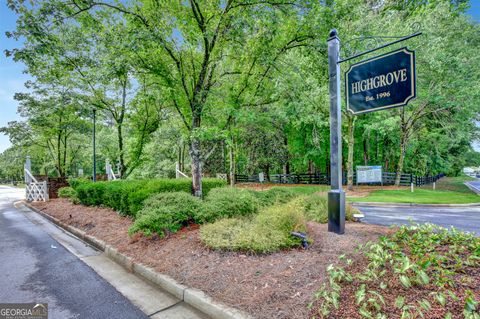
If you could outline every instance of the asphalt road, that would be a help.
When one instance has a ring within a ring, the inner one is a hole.
[[[0,185],[0,303],[48,303],[49,319],[56,318],[60,319],[73,318],[149,318],[93,270],[13,207],[13,202],[24,197],[23,190],[7,187]]]
[[[411,224],[410,220],[416,223],[433,223],[447,228],[453,226],[461,230],[476,233],[477,236],[480,236],[480,207],[459,207],[411,206],[394,206],[390,207],[384,206],[369,206],[355,205],[364,215],[362,222],[381,225],[388,225]]]
[[[465,183],[471,190],[478,194],[480,194],[480,180],[478,179],[471,181]]]

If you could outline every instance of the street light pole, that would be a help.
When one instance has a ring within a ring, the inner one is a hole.
[[[344,234],[345,222],[345,194],[342,188],[342,150],[341,127],[341,99],[340,76],[340,66],[339,62],[340,56],[340,42],[336,29],[332,29],[327,40],[328,48],[329,74],[330,111],[330,157],[331,189],[328,193],[328,231],[340,234]]]
[[[96,110],[94,107],[93,112],[93,174],[92,178],[93,182],[96,182]]]

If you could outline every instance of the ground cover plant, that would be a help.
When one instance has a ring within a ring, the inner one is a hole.
[[[380,238],[379,242],[371,242],[360,246],[361,258],[357,258],[353,261],[341,255],[344,264],[328,267],[329,280],[315,295],[315,301],[310,305],[312,317],[319,318],[480,318],[479,306],[480,296],[480,239],[472,234],[460,232],[454,229],[447,229],[429,224],[424,225],[402,226],[394,234]]]

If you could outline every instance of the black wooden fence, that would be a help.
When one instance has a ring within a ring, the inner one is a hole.
[[[8,184],[17,185],[22,182],[20,181],[8,179],[0,179],[0,184],[6,185]]]
[[[265,182],[285,184],[313,184],[330,185],[330,176],[326,173],[317,173],[315,174],[272,174],[268,176],[264,175]],[[400,180],[400,185],[404,186],[408,186],[412,183],[416,186],[421,186],[431,184],[446,175],[440,174],[432,176],[418,176],[411,174],[402,173]],[[238,183],[254,182],[259,183],[259,175],[250,175],[235,174],[235,181]],[[396,176],[396,173],[392,172],[382,172],[382,185],[394,185]],[[346,185],[347,179],[346,172],[343,173],[343,184]],[[356,184],[356,172],[354,172],[353,183]],[[379,183],[370,183],[373,184],[381,184]]]

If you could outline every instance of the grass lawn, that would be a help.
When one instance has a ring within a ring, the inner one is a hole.
[[[329,190],[330,190],[330,186],[324,185],[307,185],[303,186],[281,186],[285,188],[286,188],[299,195],[309,195],[318,192],[325,192]]]
[[[421,188],[416,187],[413,193],[411,193],[410,189],[400,190],[380,190],[371,192],[368,196],[356,198],[348,198],[349,201],[354,202],[386,202],[405,203],[428,204],[452,204],[475,203],[480,203],[480,196],[476,194],[463,184],[466,181],[471,180],[471,178],[466,176],[462,176],[460,177],[446,177],[437,182],[436,190],[433,190],[431,185],[428,185]]]

